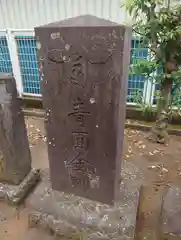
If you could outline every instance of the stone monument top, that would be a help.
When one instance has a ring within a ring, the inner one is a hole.
[[[114,25],[120,26],[120,24],[113,22],[109,20],[103,19],[95,16],[89,15],[83,15],[75,17],[74,17],[52,23],[47,24],[40,27],[65,27],[74,26],[79,27],[103,26],[116,26]]]

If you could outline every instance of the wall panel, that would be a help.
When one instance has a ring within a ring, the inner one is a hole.
[[[82,14],[91,14],[108,19],[112,20],[119,23],[123,23],[126,17],[124,9],[120,9],[121,0],[0,0],[0,19],[1,17],[0,25],[0,29],[12,28],[15,29],[33,29],[35,26],[48,23],[54,21],[56,21],[70,17],[76,16]]]

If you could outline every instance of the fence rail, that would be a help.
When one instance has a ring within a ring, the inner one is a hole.
[[[37,96],[41,96],[40,83],[40,78],[38,70],[38,65],[36,53],[36,42],[33,30],[25,30],[9,29],[7,30],[0,30],[0,72],[13,73],[15,77],[17,85],[18,92],[20,96],[25,95]],[[127,102],[130,104],[136,104],[134,99],[136,94],[140,93],[143,101],[148,104],[153,104],[154,88],[153,84],[145,80],[143,76],[139,75],[129,75],[128,82],[128,87]],[[139,38],[133,37],[132,41],[131,52],[131,64],[133,64],[139,59],[144,59],[148,58],[148,48],[142,49],[140,47],[140,43]]]

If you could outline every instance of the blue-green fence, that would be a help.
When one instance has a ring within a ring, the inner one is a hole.
[[[23,87],[23,93],[28,94],[36,94],[34,95],[40,94],[40,77],[39,77],[37,60],[36,51],[36,42],[34,36],[17,36],[16,34],[15,39],[17,47],[17,52],[19,60],[20,73],[22,81]],[[11,72],[13,71],[12,67],[12,63],[10,59],[10,54],[7,40],[5,36],[0,36],[0,72]],[[143,91],[145,82],[143,76],[137,75],[130,75],[128,81],[128,102],[132,103],[135,91],[139,90]],[[148,49],[140,49],[139,47],[140,43],[138,39],[132,39],[131,58],[131,65],[137,59],[147,58],[148,53]]]
[[[38,66],[36,52],[36,42],[34,38],[29,36],[27,37],[17,36],[19,37],[16,37],[17,46],[20,65],[21,74],[23,83],[23,89],[25,93],[38,94],[40,94],[40,79],[38,71]]]
[[[1,36],[0,39],[0,72],[11,73],[12,71],[12,64],[10,59],[10,55],[8,47],[7,40],[5,36]]]

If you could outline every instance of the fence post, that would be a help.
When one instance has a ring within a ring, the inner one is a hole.
[[[151,105],[153,104],[153,100],[155,88],[155,84],[149,79],[147,79],[147,81],[146,79],[144,83],[143,98],[143,102],[147,105]]]
[[[152,105],[153,103],[155,88],[155,83],[153,82],[154,78],[154,77],[156,74],[156,72],[152,73],[152,80],[150,79],[145,79],[144,85],[143,96],[143,102],[147,105]],[[147,58],[148,62],[150,60],[151,62],[151,53],[149,49],[148,48],[148,53]]]
[[[13,74],[15,78],[18,92],[19,96],[21,97],[23,93],[23,84],[21,74],[20,65],[19,61],[17,45],[14,33],[9,29],[7,29],[6,34],[8,47],[9,49],[10,57],[12,64]]]

